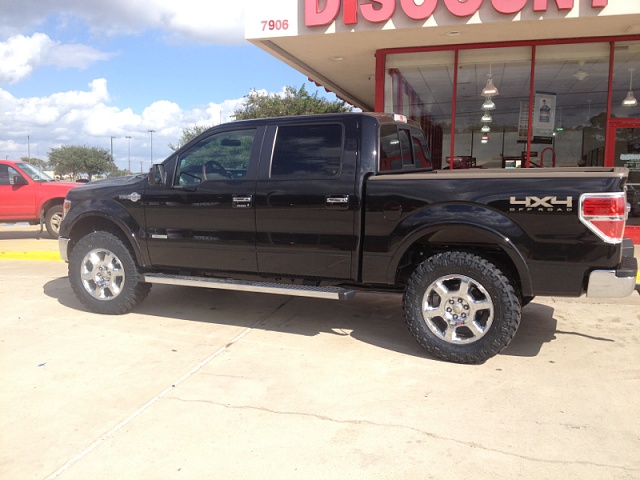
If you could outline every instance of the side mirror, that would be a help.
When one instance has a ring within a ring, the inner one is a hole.
[[[19,175],[12,175],[14,176],[10,176],[10,184],[16,186],[28,185],[28,183],[26,179]]]
[[[166,172],[163,164],[154,164],[151,168],[149,173],[148,180],[151,186],[162,186],[166,184]]]

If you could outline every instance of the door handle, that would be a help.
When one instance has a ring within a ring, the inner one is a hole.
[[[349,195],[332,195],[326,197],[326,202],[327,206],[336,207],[342,206],[343,207],[347,207],[349,203]]]
[[[232,197],[232,207],[237,208],[249,208],[252,206],[252,202],[253,196],[251,195],[235,195],[233,196]]]

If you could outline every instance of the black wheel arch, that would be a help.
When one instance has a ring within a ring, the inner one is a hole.
[[[139,267],[144,267],[148,265],[148,258],[140,240],[142,236],[142,229],[128,211],[119,205],[115,209],[111,204],[108,215],[101,209],[97,209],[95,205],[80,212],[74,209],[64,219],[60,235],[70,239],[69,250],[83,237],[92,232],[101,231],[109,232],[119,238],[127,246],[134,257]]]
[[[489,260],[493,263],[510,277],[522,296],[533,296],[533,285],[529,268],[522,252],[511,239],[487,227],[462,223],[447,224],[426,226],[417,230],[407,237],[398,249],[389,266],[388,275],[391,282],[404,285],[417,266],[427,258],[437,253],[455,250],[473,253]]]

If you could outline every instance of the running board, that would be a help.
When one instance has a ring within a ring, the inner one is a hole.
[[[355,290],[346,289],[338,287],[321,287],[263,282],[257,282],[218,278],[163,274],[148,274],[144,276],[144,282],[151,283],[217,289],[263,293],[277,294],[317,298],[339,300],[346,300],[355,297]]]

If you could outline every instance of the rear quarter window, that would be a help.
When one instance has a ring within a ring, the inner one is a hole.
[[[402,127],[395,124],[381,126],[380,135],[379,162],[379,172],[387,172],[422,169],[432,169],[432,163],[424,134],[418,128]]]

